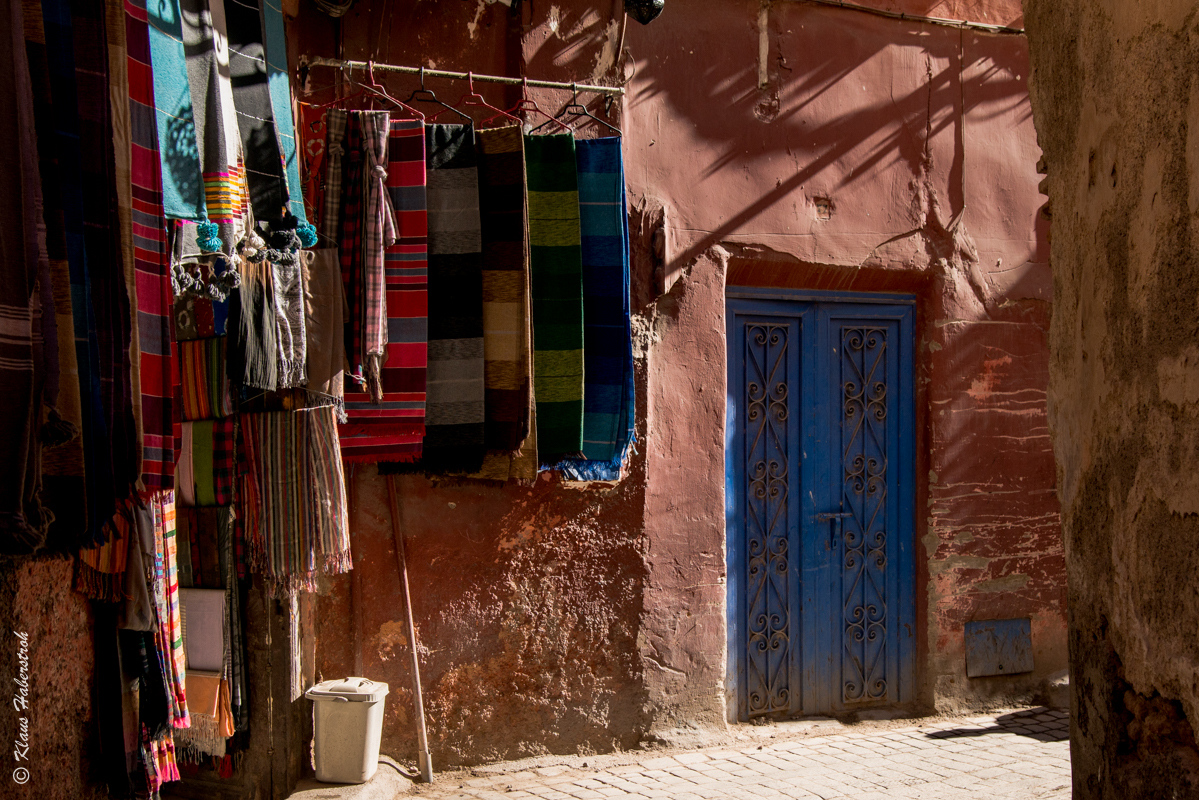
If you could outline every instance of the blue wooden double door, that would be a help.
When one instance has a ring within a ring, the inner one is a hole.
[[[727,305],[729,366],[726,459],[730,688],[739,719],[846,712],[913,701],[915,644],[913,560],[914,502],[914,301],[902,295],[795,294],[730,290]]]

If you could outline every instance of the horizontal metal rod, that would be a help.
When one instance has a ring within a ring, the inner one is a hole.
[[[1025,29],[985,23],[917,15],[880,9],[841,0],[793,0],[792,1],[805,2],[867,13],[894,19],[953,27],[996,34],[1011,35],[1025,35]]]
[[[532,87],[615,95],[622,95],[626,92],[623,87],[603,86],[580,83],[569,83],[498,76],[424,68],[423,73],[425,77],[441,78],[503,84],[516,86],[527,85]],[[319,57],[308,57],[306,64],[310,67],[317,66],[353,70],[359,69],[366,71],[370,66],[374,71],[416,75],[422,74],[422,68],[360,61],[342,60]]]

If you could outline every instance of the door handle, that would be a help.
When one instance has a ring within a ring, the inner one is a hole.
[[[815,519],[819,522],[831,521],[833,523],[832,528],[832,534],[830,542],[830,549],[836,551],[839,547],[839,543],[843,518],[851,516],[853,512],[823,512],[816,514]]]

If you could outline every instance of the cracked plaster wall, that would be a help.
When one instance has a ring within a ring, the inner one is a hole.
[[[1070,656],[1074,711],[1072,750],[1075,798],[1199,798],[1199,756],[1193,726],[1199,715],[1199,583],[1199,485],[1193,463],[1199,438],[1199,261],[1196,257],[1199,210],[1199,88],[1194,67],[1199,54],[1199,20],[1193,3],[1170,0],[1154,4],[1029,0],[1026,4],[1033,68],[1031,87],[1039,139],[1045,153],[1053,226],[1055,312],[1050,335],[1050,399],[1070,588]]]
[[[919,431],[917,580],[922,708],[962,708],[1029,699],[1046,675],[1064,666],[1064,584],[1051,453],[1044,423],[1050,288],[1044,225],[1037,217],[1036,147],[1025,88],[1027,59],[1022,39],[956,32],[791,2],[768,8],[768,85],[758,89],[759,2],[678,2],[648,28],[629,22],[622,59],[612,13],[619,3],[559,2],[370,2],[362,0],[342,19],[340,37],[343,57],[572,81],[630,78],[628,98],[611,113],[624,129],[634,254],[634,300],[639,452],[619,487],[570,487],[546,478],[527,488],[402,477],[401,494],[434,757],[439,764],[472,763],[539,753],[603,751],[648,740],[701,741],[725,725],[724,426],[725,398],[724,286],[730,284],[915,292],[919,298]],[[383,751],[414,755],[406,639],[383,479],[361,467],[352,478],[359,606],[352,601],[353,578],[333,580],[317,603],[318,668],[326,678],[358,670],[391,684]],[[1030,676],[966,681],[961,628],[968,619],[1032,616],[1037,672]],[[1020,7],[1009,0],[969,3],[903,1],[902,10],[1019,25]],[[338,31],[305,0],[289,37],[293,54],[337,52]],[[664,286],[655,290],[653,231],[642,220],[666,219]],[[495,105],[512,105],[519,90],[479,85]],[[532,93],[546,110],[560,108],[569,94],[538,89]],[[443,99],[456,100],[462,85],[430,82]],[[395,93],[415,87],[413,80],[390,77]],[[593,112],[603,114],[603,103],[584,94]],[[361,631],[356,643],[352,618],[359,607]]]

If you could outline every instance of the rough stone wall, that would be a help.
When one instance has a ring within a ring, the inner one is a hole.
[[[54,800],[105,798],[108,792],[99,780],[98,745],[94,737],[92,613],[87,600],[71,590],[73,563],[64,557],[45,556],[33,558],[0,559],[0,706],[4,709],[0,716],[0,797]],[[18,710],[14,707],[20,673],[18,632],[28,635],[29,707]],[[28,760],[16,760],[13,752],[21,734],[18,721],[22,716],[28,720]],[[28,769],[28,782],[20,785],[12,774],[19,766]]]
[[[1199,438],[1199,221],[1199,87],[1194,66],[1199,55],[1199,31],[1193,2],[1138,3],[1026,0],[1033,71],[1030,84],[1039,142],[1045,153],[1052,224],[1055,306],[1050,338],[1050,400],[1070,589],[1070,656],[1074,711],[1072,746],[1075,798],[1199,797],[1199,755],[1192,725],[1199,719],[1199,546],[1199,480],[1193,465]]]

